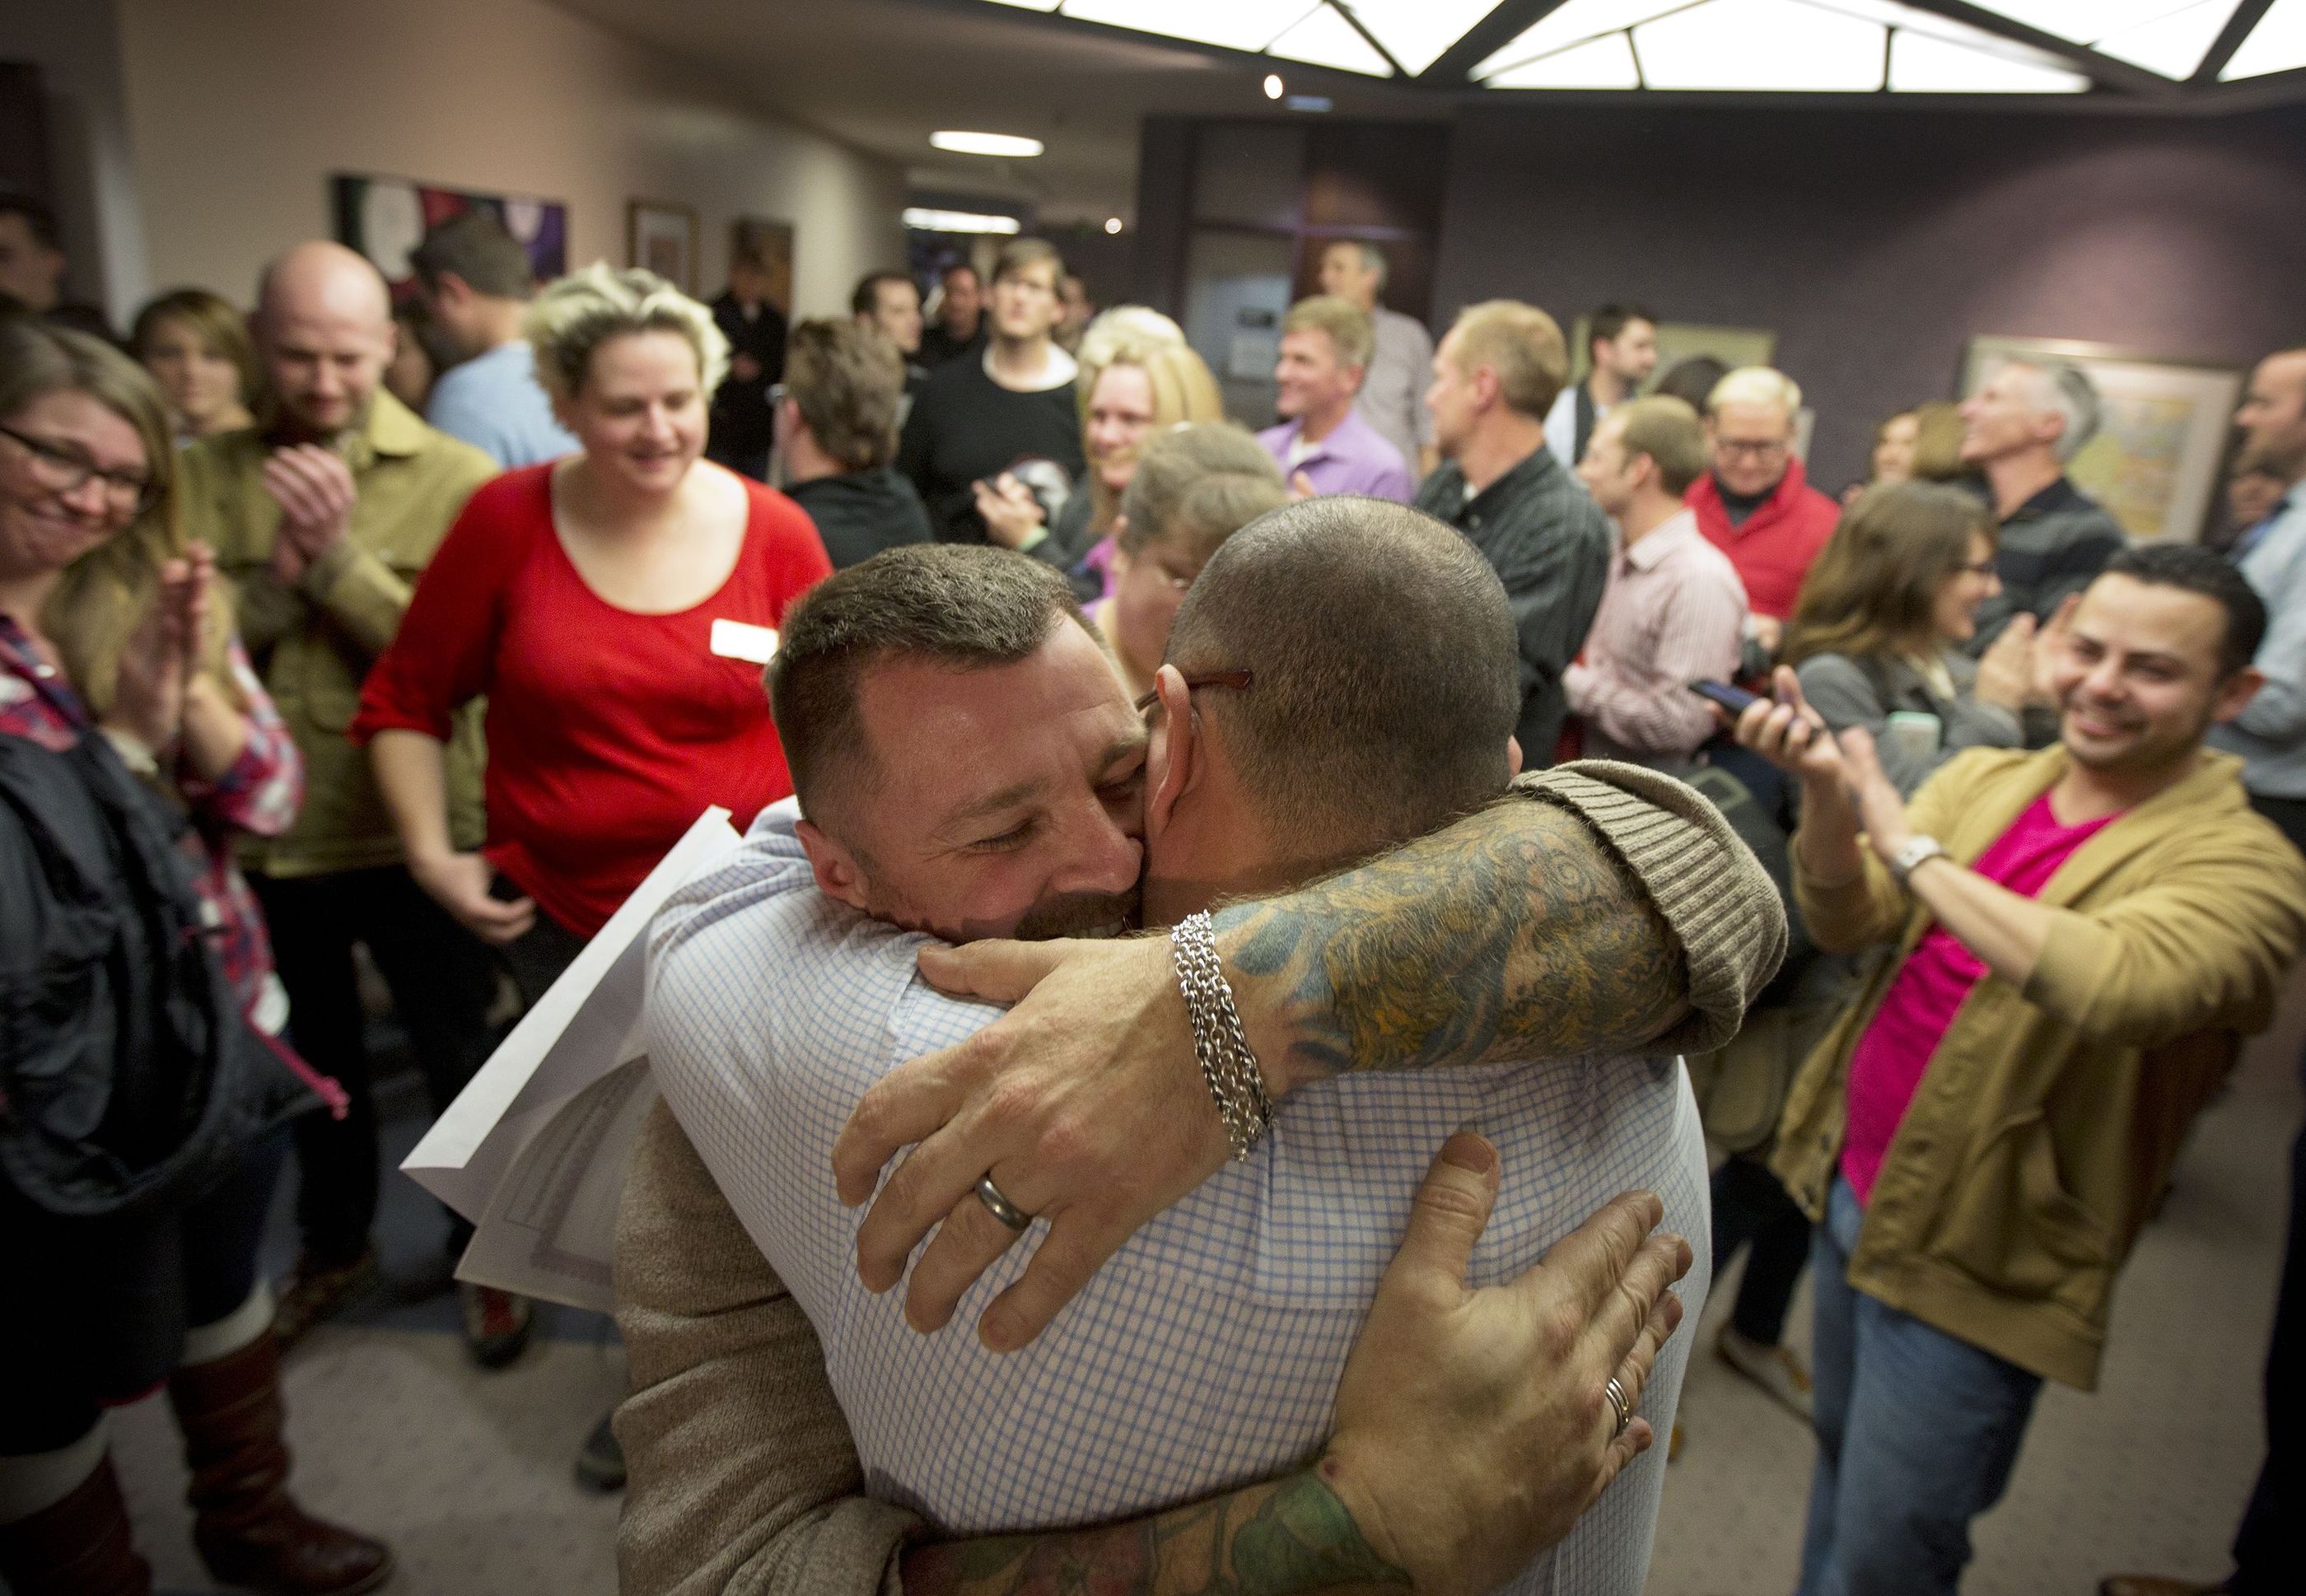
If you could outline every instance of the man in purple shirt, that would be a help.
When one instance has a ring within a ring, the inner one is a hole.
[[[1358,413],[1354,405],[1375,346],[1370,314],[1339,296],[1318,295],[1298,302],[1285,319],[1276,373],[1280,423],[1257,435],[1300,495],[1359,494],[1408,503],[1415,484],[1398,450]]]

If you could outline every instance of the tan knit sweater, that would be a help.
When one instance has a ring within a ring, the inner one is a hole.
[[[865,1498],[854,1443],[829,1386],[817,1335],[743,1230],[668,1109],[660,1102],[643,1128],[623,1193],[616,1259],[617,1319],[628,1351],[633,1392],[616,1415],[629,1473],[619,1533],[620,1589],[629,1596],[870,1596],[901,1592],[896,1556],[907,1536],[926,1527],[913,1514]],[[1683,784],[1636,767],[1587,761],[1522,779],[1517,792],[1576,812],[1649,893],[1684,951],[1691,1013],[1658,1044],[1661,1050],[1697,1051],[1722,1045],[1783,957],[1787,927],[1778,897],[1760,866],[1706,800]]]

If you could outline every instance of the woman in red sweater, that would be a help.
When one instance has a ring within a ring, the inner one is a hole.
[[[497,477],[475,493],[421,577],[397,637],[369,674],[352,737],[367,743],[415,879],[456,917],[503,952],[533,1003],[708,804],[730,807],[739,826],[792,789],[760,678],[788,605],[830,568],[812,522],[783,495],[702,459],[709,398],[726,365],[726,345],[707,311],[653,274],[595,265],[545,289],[527,317],[539,378],[583,452]],[[488,843],[478,856],[451,849],[442,756],[457,707],[486,694]]]

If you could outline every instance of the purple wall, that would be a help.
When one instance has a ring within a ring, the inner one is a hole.
[[[1981,332],[2082,339],[2242,366],[2271,348],[2306,341],[2306,114],[2294,109],[2221,119],[1697,107],[1636,110],[1585,102],[1541,110],[1467,107],[1453,134],[1435,301],[1439,323],[1472,301],[1505,294],[1542,304],[1563,322],[1612,297],[1644,300],[1668,320],[1774,328],[1780,364],[1803,384],[1818,416],[1812,473],[1830,492],[1861,472],[1874,423],[1902,405],[1952,394],[1967,340]]]

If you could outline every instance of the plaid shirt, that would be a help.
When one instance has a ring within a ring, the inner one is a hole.
[[[1465,476],[1454,461],[1443,463],[1424,482],[1414,507],[1458,528],[1485,556],[1505,585],[1518,635],[1523,704],[1516,732],[1527,769],[1552,764],[1567,712],[1561,677],[1591,629],[1605,588],[1611,552],[1610,524],[1580,483],[1542,445],[1478,493],[1468,496]]]
[[[229,647],[228,660],[237,690],[247,704],[248,740],[236,761],[213,781],[201,778],[185,764],[175,772],[174,789],[190,812],[192,824],[181,843],[193,865],[204,914],[213,928],[224,971],[246,1011],[274,1031],[286,1006],[269,995],[278,986],[264,918],[233,856],[236,835],[278,836],[293,823],[303,798],[303,763],[293,741],[236,639]],[[11,618],[0,614],[0,734],[22,737],[55,751],[68,750],[98,728],[83,700]]]
[[[832,1144],[862,1093],[899,1062],[968,1037],[999,1011],[937,994],[916,977],[919,937],[865,918],[816,891],[789,800],[763,812],[737,857],[677,894],[653,927],[646,1023],[652,1067],[665,1097],[748,1233],[814,1322],[872,1495],[917,1509],[954,1534],[1033,1529],[1131,1517],[1298,1467],[1328,1434],[1337,1382],[1432,1155],[1458,1125],[1478,1122],[1501,1150],[1504,1187],[1471,1269],[1477,1284],[1510,1277],[1618,1191],[1644,1186],[1663,1196],[1669,1225],[1696,1241],[1707,1235],[1706,1162],[1693,1100],[1674,1058],[1592,1060],[1339,1078],[1291,1094],[1270,1136],[1134,1236],[1030,1347],[1002,1356],[983,1350],[973,1325],[992,1295],[1018,1277],[1031,1245],[1012,1249],[965,1297],[952,1326],[926,1337],[904,1326],[901,1292],[874,1296],[857,1280],[854,1245],[862,1212],[841,1205],[829,1175]],[[1665,1472],[1662,1447],[1651,1449],[1513,1588],[1637,1595],[1644,1583]],[[1642,1405],[1661,1435],[1670,1428],[1690,1339],[1679,1335],[1665,1346]],[[1693,1324],[1702,1306],[1708,1268],[1704,1250],[1681,1291]]]

